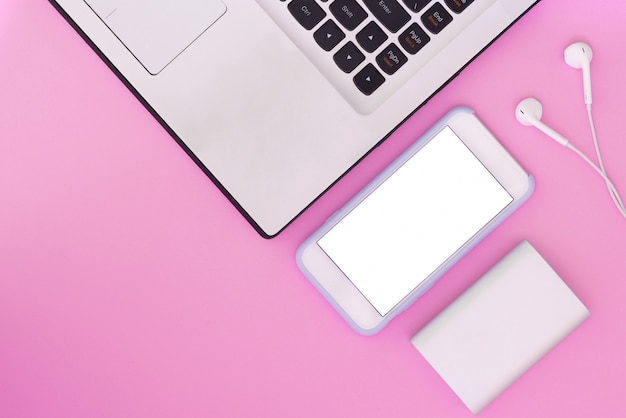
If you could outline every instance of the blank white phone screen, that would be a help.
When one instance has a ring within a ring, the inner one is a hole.
[[[451,128],[446,127],[319,240],[318,244],[378,312],[384,316],[511,202],[512,197],[454,133]]]

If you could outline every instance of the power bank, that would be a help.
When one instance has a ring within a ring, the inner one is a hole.
[[[477,414],[589,316],[589,311],[529,242],[523,241],[474,284],[412,338],[411,342],[471,411]]]

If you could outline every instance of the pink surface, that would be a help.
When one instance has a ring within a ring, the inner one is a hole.
[[[0,2],[0,338],[0,416],[7,417],[341,417],[473,416],[409,343],[411,336],[523,238],[532,242],[592,312],[592,317],[480,414],[485,417],[553,417],[625,416],[626,358],[626,222],[615,209],[600,178],[580,160],[534,130],[517,124],[512,111],[519,100],[531,94],[543,101],[546,121],[587,153],[593,153],[582,98],[581,74],[562,62],[563,47],[582,39],[593,46],[594,112],[606,165],[615,185],[626,194],[626,145],[623,122],[626,106],[626,39],[623,32],[626,3],[604,0],[544,0],[386,142],[282,234],[270,242],[260,237],[46,0],[4,0]],[[538,182],[534,196],[437,283],[426,295],[373,338],[354,334],[298,270],[293,257],[298,244],[382,167],[452,107],[469,105]]]

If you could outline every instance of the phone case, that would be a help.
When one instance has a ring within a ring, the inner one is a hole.
[[[364,329],[359,327],[316,279],[306,267],[302,261],[302,252],[310,245],[315,243],[333,227],[339,220],[345,216],[405,163],[412,156],[422,148],[431,139],[447,125],[449,120],[459,113],[465,113],[474,114],[474,110],[467,107],[456,107],[448,113],[401,154],[379,174],[341,208],[328,218],[320,228],[301,244],[296,253],[296,260],[300,269],[309,280],[325,297],[328,301],[341,315],[356,332],[365,335],[372,335],[378,332],[394,317],[407,308],[423,294],[448,270],[485,237],[500,224],[529,198],[534,190],[534,180],[532,176],[528,176],[529,186],[525,195],[515,201],[502,211],[478,233],[457,250],[449,259],[438,267],[426,280],[410,293],[397,305],[383,317],[382,321],[373,329]]]

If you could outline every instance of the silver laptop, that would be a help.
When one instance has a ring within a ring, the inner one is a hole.
[[[277,234],[450,79],[538,0],[50,0],[86,39],[258,231],[267,238]]]

